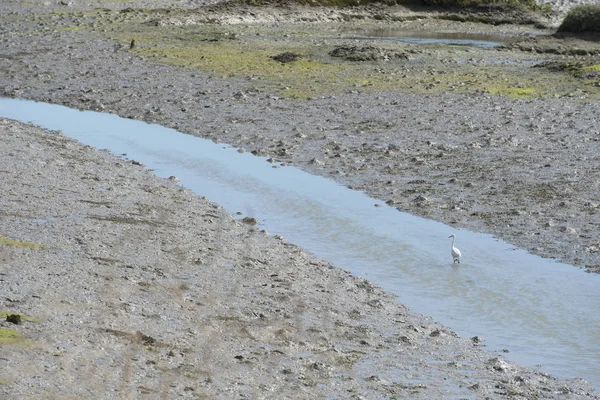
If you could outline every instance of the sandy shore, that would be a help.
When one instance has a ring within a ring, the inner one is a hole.
[[[0,323],[0,393],[7,398],[284,398],[571,398],[599,398],[582,380],[564,381],[518,366],[398,304],[392,296],[285,241],[273,238],[234,219],[214,205],[124,159],[80,145],[58,134],[12,121],[0,120],[0,253],[1,313],[22,315],[22,324]],[[359,84],[340,92],[289,101],[282,95],[291,91],[258,76],[222,76],[172,64],[168,54],[158,63],[149,41],[129,50],[130,31],[122,31],[121,18],[142,37],[143,29],[156,17],[130,12],[96,16],[92,23],[84,15],[44,16],[2,14],[0,72],[1,94],[103,111],[162,124],[217,141],[226,142],[336,180],[410,212],[466,228],[493,233],[535,253],[595,268],[600,264],[598,157],[599,115],[596,88],[562,93],[560,98],[509,98],[491,93],[428,93],[443,84],[422,81],[423,91],[406,87],[408,93],[374,90]],[[412,66],[392,71],[400,82],[426,62],[431,74],[467,54],[460,50],[402,48]],[[508,49],[500,58],[521,60],[515,73],[530,71],[529,54]],[[469,68],[487,64],[493,54],[469,49]],[[321,39],[309,36],[308,46],[328,49]],[[181,15],[158,20],[178,25]],[[510,28],[496,27],[497,34],[510,34]],[[518,28],[517,35],[526,36],[531,28]],[[108,36],[129,38],[116,44]],[[238,38],[244,31],[231,28]],[[19,6],[8,2],[11,12]]]

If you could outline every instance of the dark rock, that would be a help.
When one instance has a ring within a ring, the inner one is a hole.
[[[405,53],[389,49],[387,49],[371,45],[366,45],[362,46],[342,46],[338,47],[329,53],[332,57],[338,57],[350,61],[375,61],[395,59],[402,58],[407,59],[408,57]]]
[[[241,220],[241,221],[246,224],[251,225],[257,225],[258,223],[258,222],[255,218],[251,217],[246,217]]]
[[[283,64],[296,61],[302,57],[301,55],[293,52],[286,52],[270,57],[274,60],[279,62]]]
[[[21,315],[17,314],[11,314],[6,316],[6,321],[11,323],[19,325],[22,324],[22,320]]]

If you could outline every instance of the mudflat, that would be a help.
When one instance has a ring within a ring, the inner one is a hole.
[[[229,143],[253,153],[333,179],[405,211],[461,227],[491,233],[536,254],[560,259],[596,272],[600,266],[598,152],[600,121],[597,42],[553,37],[534,16],[510,14],[520,25],[488,25],[470,18],[439,19],[440,14],[396,6],[343,9],[225,6],[168,9],[140,8],[94,9],[95,2],[73,5],[50,4],[33,9],[8,0],[0,17],[0,94],[107,112],[165,125],[190,134]],[[78,144],[60,134],[10,120],[1,120],[0,209],[1,312],[11,320],[0,325],[0,391],[6,398],[172,398],[322,398],[343,397],[370,398],[599,398],[583,380],[563,381],[517,365],[479,347],[479,339],[460,338],[445,327],[398,304],[392,296],[283,240],[234,219],[218,206],[150,173],[135,162]],[[360,40],[365,33],[392,29],[488,34],[507,39],[500,49]],[[498,13],[477,13],[479,19],[494,18]],[[144,7],[169,5],[139,2]]]

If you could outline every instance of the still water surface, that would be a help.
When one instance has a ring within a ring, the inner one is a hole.
[[[489,48],[499,46],[514,39],[504,35],[474,34],[475,33],[452,32],[414,31],[389,28],[377,28],[368,27],[364,28],[355,28],[343,30],[345,37],[360,40],[370,40],[388,42],[402,42],[412,44],[439,44],[469,46],[485,48]]]
[[[61,106],[11,99],[0,99],[0,116],[32,123],[58,131],[91,146],[108,149],[115,154],[127,153],[129,157],[144,163],[162,178],[174,175],[180,178],[182,185],[222,205],[230,212],[251,212],[269,232],[278,234],[342,268],[372,281],[398,296],[402,303],[445,324],[462,336],[482,335],[488,348],[495,351],[508,349],[507,357],[524,365],[540,366],[542,370],[562,378],[583,377],[599,390],[600,383],[600,276],[587,274],[579,269],[529,254],[491,236],[452,228],[443,224],[403,213],[363,194],[343,187],[328,179],[311,175],[292,167],[275,168],[263,158],[246,153],[241,154],[231,147],[180,133],[172,129],[101,113],[74,110]],[[448,235],[457,233],[457,245],[464,254],[461,265],[452,265]]]

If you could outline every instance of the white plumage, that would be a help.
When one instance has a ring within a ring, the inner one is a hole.
[[[461,253],[459,249],[454,246],[456,236],[453,234],[448,238],[452,238],[451,253],[451,254],[453,258],[453,263],[460,263],[460,261]]]

